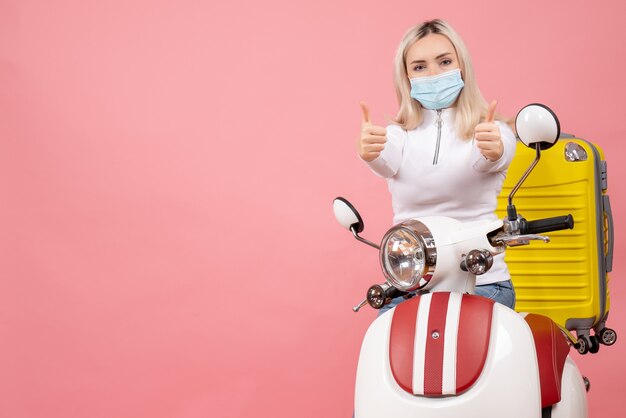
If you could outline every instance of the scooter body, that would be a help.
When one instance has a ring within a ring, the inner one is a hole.
[[[430,311],[440,310],[441,306],[429,306],[433,298],[448,292],[419,295],[419,304],[415,320],[414,340],[404,344],[405,355],[411,368],[411,386],[403,388],[392,370],[393,343],[391,333],[395,313],[401,305],[382,314],[370,326],[363,341],[357,372],[355,395],[355,418],[399,417],[420,417],[444,418],[461,417],[500,417],[525,418],[542,417],[542,400],[538,362],[532,333],[528,325],[519,314],[500,304],[491,304],[492,311],[488,342],[482,367],[473,366],[471,371],[464,371],[463,359],[470,362],[461,350],[473,350],[468,345],[481,345],[471,329],[465,329],[458,310],[459,300],[468,295],[449,293],[448,306],[446,313],[444,329],[429,327]],[[587,416],[586,392],[582,377],[575,364],[568,356],[565,362],[561,382],[561,401],[552,407],[552,418],[582,418]],[[465,385],[468,379],[467,373],[474,375],[475,380],[467,390],[457,394],[461,384],[458,380],[464,372]],[[442,349],[433,344],[433,334],[443,341]],[[404,332],[411,333],[409,323]],[[428,389],[435,393],[427,394]]]
[[[467,294],[467,288],[473,289],[475,276],[459,268],[459,261],[474,248],[487,248],[492,253],[502,252],[505,248],[492,246],[487,237],[502,226],[503,221],[464,223],[443,216],[415,219],[429,230],[436,244],[437,260],[433,275],[426,286],[427,292],[410,299],[378,317],[370,326],[363,341],[357,372],[355,399],[355,418],[420,416],[438,418],[469,416],[526,418],[541,417],[543,408],[550,408],[551,417],[583,418],[587,416],[586,391],[583,379],[575,364],[568,356],[569,346],[558,328],[547,329],[549,344],[540,343],[541,337],[534,336],[531,327],[524,317],[509,308],[485,298]],[[549,399],[560,401],[553,405]]]

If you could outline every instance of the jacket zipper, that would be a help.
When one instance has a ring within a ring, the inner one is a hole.
[[[440,146],[441,136],[441,130],[443,123],[442,116],[441,118],[442,110],[440,109],[438,110],[437,111],[437,118],[436,122],[437,130],[437,139],[434,157],[433,161],[433,165],[437,165]]]

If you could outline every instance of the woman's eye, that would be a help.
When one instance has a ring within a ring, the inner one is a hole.
[[[415,71],[421,71],[425,69],[427,67],[423,65],[417,65],[412,69]]]
[[[441,61],[441,65],[445,65],[446,66],[452,64],[452,60],[450,59],[445,59]]]

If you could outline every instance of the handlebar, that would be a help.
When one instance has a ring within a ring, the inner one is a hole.
[[[574,225],[574,220],[571,214],[568,215],[541,219],[530,221],[523,220],[520,224],[520,230],[521,234],[537,234],[554,231],[569,229],[573,229]]]
[[[386,297],[390,299],[393,299],[399,296],[405,295],[407,293],[402,291],[401,291],[393,286],[391,287],[385,291]]]

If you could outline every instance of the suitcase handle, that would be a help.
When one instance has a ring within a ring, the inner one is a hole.
[[[614,239],[614,233],[613,220],[609,197],[608,195],[603,195],[603,202],[604,214],[607,220],[608,236],[608,247],[607,252],[605,256],[605,269],[607,273],[612,271]]]
[[[536,234],[567,229],[573,229],[574,225],[574,220],[571,214],[568,215],[548,218],[539,219],[531,221],[522,221],[520,226],[521,234]]]

